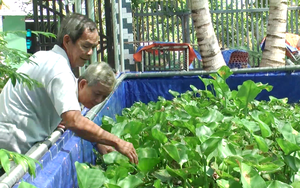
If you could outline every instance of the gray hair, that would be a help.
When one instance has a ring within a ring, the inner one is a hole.
[[[100,62],[93,64],[89,65],[82,75],[79,78],[79,82],[82,78],[83,79],[87,80],[88,84],[88,86],[93,86],[100,82],[102,84],[108,87],[109,87],[113,88],[115,84],[116,81],[115,74],[109,64],[105,62]]]
[[[58,44],[61,48],[63,44],[63,39],[65,35],[69,35],[73,43],[74,43],[81,37],[85,30],[86,29],[88,28],[91,32],[98,28],[95,22],[89,18],[84,15],[77,13],[73,13],[68,15],[63,19],[57,35],[57,46]]]

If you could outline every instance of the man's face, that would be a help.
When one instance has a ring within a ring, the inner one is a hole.
[[[96,105],[104,101],[108,95],[112,92],[112,87],[108,87],[104,85],[99,82],[95,85],[93,86],[88,86],[87,80],[83,79],[79,82],[78,87],[78,96],[79,102],[85,106],[86,107],[90,109]]]
[[[64,48],[69,58],[70,63],[72,68],[79,67],[81,67],[90,59],[93,52],[93,48],[94,48],[98,45],[99,37],[97,30],[92,31],[92,32],[88,29],[86,29],[82,35],[75,43],[75,45],[71,40],[71,39],[67,34],[64,38]]]

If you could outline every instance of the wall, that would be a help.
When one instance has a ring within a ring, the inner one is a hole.
[[[133,55],[135,52],[133,47],[133,43],[129,43],[134,41],[133,38],[133,27],[132,23],[133,19],[132,17],[131,0],[122,0],[122,7],[123,27],[123,31],[124,51],[124,56],[125,70],[131,70],[131,71],[135,70],[135,64],[133,60]],[[119,0],[114,1],[116,2],[117,16],[116,14],[118,26],[119,29],[119,17],[118,4]],[[118,38],[119,40],[119,36],[118,34]]]

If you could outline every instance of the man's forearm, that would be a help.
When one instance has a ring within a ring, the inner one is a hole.
[[[63,120],[65,123],[66,128],[69,129],[75,133],[80,137],[89,141],[103,144],[108,145],[115,147],[118,145],[116,144],[122,140],[118,138],[118,137],[104,130],[99,126],[90,120],[81,115],[80,111],[71,111],[64,113],[62,116]]]

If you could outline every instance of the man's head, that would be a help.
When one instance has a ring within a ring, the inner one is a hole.
[[[112,69],[108,64],[104,62],[99,62],[101,63],[93,64],[89,65],[88,67],[83,74],[79,77],[78,84],[78,96],[79,102],[89,109],[100,103],[104,101],[105,99],[112,91],[116,82],[115,75]]]
[[[79,67],[83,66],[87,60],[90,60],[93,50],[97,46],[99,39],[99,37],[96,24],[92,20],[85,16],[77,13],[73,13],[65,17],[62,22],[59,30],[57,36],[57,44],[65,50],[67,54],[72,68]]]

